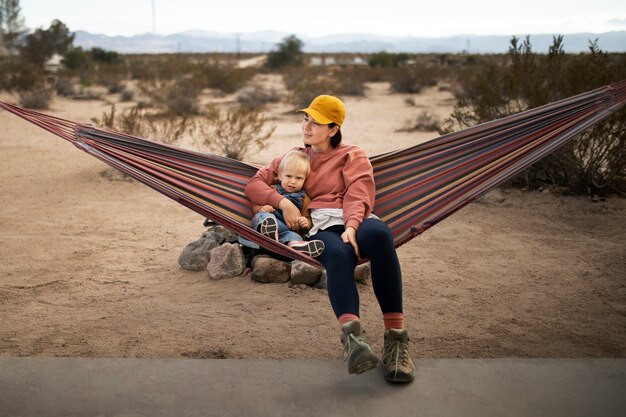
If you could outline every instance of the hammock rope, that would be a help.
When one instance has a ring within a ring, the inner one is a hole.
[[[411,147],[371,157],[376,184],[376,198],[374,211],[392,230],[395,247],[400,246],[560,147],[586,129],[614,114],[626,104],[626,79],[619,82],[562,100],[455,132]],[[259,166],[214,155],[201,153],[151,141],[103,128],[62,119],[0,101],[0,107],[72,143],[80,149],[121,171],[207,218],[219,223],[272,252],[319,266],[317,261],[259,233],[249,227],[252,210],[243,190],[248,181],[258,170]]]

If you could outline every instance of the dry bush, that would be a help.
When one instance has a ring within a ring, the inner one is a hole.
[[[164,109],[169,113],[175,115],[186,115],[199,114],[199,96],[202,90],[202,86],[197,79],[191,78],[183,78],[178,80],[163,80],[140,84],[140,89],[158,106]]]
[[[51,89],[42,84],[39,84],[28,90],[24,90],[19,93],[19,100],[22,107],[33,109],[39,109],[43,110],[48,109],[53,93]]]
[[[403,129],[399,129],[399,131],[438,131],[441,124],[441,120],[437,116],[426,110],[423,110],[419,112],[414,120],[407,123],[409,126]]]
[[[212,105],[207,111],[207,117],[196,122],[196,128],[204,139],[201,145],[208,149],[233,159],[242,160],[254,149],[262,149],[266,147],[267,141],[275,130],[277,126],[266,126],[269,120],[259,111],[238,107],[233,107],[223,111]]]
[[[112,94],[121,92],[124,87],[124,82],[128,77],[128,71],[124,66],[120,65],[101,64],[97,67],[96,78],[98,84],[107,88],[108,92]]]
[[[126,87],[120,93],[120,100],[123,102],[128,102],[133,100],[135,92],[133,90]]]
[[[365,82],[368,81],[368,77],[369,73],[366,68],[348,68],[336,72],[333,78],[337,83],[338,89],[337,93],[342,95],[355,96],[365,96]]]
[[[55,82],[55,89],[57,94],[61,96],[72,97],[76,95],[76,89],[75,89],[71,78],[66,76],[59,76]]]
[[[232,65],[221,65],[216,63],[200,65],[194,72],[194,77],[200,79],[204,79],[204,85],[208,88],[216,89],[228,94],[232,93],[244,87],[252,78],[256,74],[258,70],[254,68],[236,68]]]
[[[400,93],[418,93],[425,87],[436,85],[438,78],[442,76],[437,74],[438,69],[421,66],[415,66],[413,67],[407,67],[397,68],[389,71],[390,82],[393,90]]]
[[[186,133],[190,133],[193,126],[192,121],[188,118],[183,116],[165,117],[149,114],[145,109],[138,107],[133,107],[118,113],[114,105],[109,112],[104,111],[101,118],[92,118],[92,122],[97,125],[106,127],[113,130],[167,144],[179,144]]]
[[[251,85],[240,90],[237,95],[237,102],[243,107],[247,109],[259,109],[269,103],[276,103],[281,101],[281,95],[275,88],[268,88],[258,85]]]
[[[283,79],[289,91],[287,99],[292,104],[299,108],[308,106],[315,97],[321,94],[338,94],[339,86],[330,74],[320,69],[310,68],[291,68],[283,73]]]

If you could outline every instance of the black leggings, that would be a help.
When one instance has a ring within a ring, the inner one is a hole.
[[[381,309],[382,313],[402,312],[402,280],[400,267],[391,232],[385,223],[376,219],[366,219],[360,226],[356,235],[361,257],[370,259],[373,289]],[[346,313],[359,315],[359,297],[354,278],[354,271],[357,264],[357,258],[352,245],[342,242],[341,235],[346,229],[342,226],[333,226],[315,234],[312,238],[322,240],[326,246],[322,255],[317,258],[325,268],[327,272],[329,298],[336,317]]]

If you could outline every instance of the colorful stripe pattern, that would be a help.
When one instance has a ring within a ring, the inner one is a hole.
[[[394,235],[396,247],[402,245],[559,147],[589,127],[610,116],[626,104],[626,80],[553,103],[437,138],[413,147],[371,157],[377,188],[374,212],[389,225]],[[84,124],[77,123],[0,102],[1,107],[71,142],[79,148],[200,214],[281,255],[319,266],[317,261],[250,229],[251,208],[243,190],[248,180],[258,170],[257,166],[223,157],[195,152]]]

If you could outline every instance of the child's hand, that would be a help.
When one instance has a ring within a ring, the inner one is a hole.
[[[270,213],[274,212],[275,209],[270,205],[264,205],[257,211],[261,212],[265,212]]]
[[[299,225],[301,230],[309,230],[311,227],[311,225],[307,218],[303,216],[297,218],[298,225]]]

